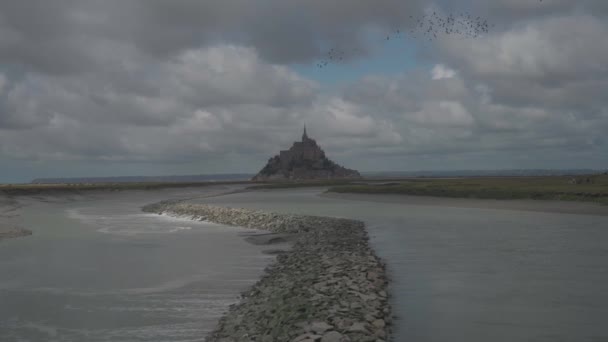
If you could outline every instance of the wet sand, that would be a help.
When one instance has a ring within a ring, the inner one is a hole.
[[[434,206],[461,208],[473,208],[540,212],[561,213],[568,214],[591,215],[608,216],[608,206],[600,204],[588,202],[562,201],[526,200],[505,200],[483,199],[456,198],[423,196],[416,196],[396,194],[368,194],[334,193],[322,193],[321,197],[337,199],[374,202],[381,203],[397,203],[407,205]]]

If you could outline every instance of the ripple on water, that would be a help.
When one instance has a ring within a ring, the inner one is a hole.
[[[129,212],[123,213],[119,212],[110,216],[105,213],[99,213],[99,209],[95,207],[86,207],[84,208],[71,208],[66,210],[67,216],[72,219],[80,221],[88,225],[95,227],[97,232],[116,235],[131,236],[142,234],[159,234],[176,233],[191,230],[195,227],[216,227],[219,225],[204,221],[194,221],[188,217],[176,217],[163,214],[162,215],[147,213],[135,213]]]

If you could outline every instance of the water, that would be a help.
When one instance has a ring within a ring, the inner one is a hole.
[[[608,341],[608,247],[608,216],[582,215],[466,207],[451,200],[437,203],[421,198],[405,201],[358,201],[318,196],[322,189],[306,189],[240,193],[218,197],[196,197],[226,189],[214,188],[122,193],[46,203],[40,198],[30,202],[21,212],[24,225],[34,231],[34,236],[0,242],[0,341],[201,341],[229,304],[237,300],[236,294],[254,282],[270,259],[261,252],[265,247],[251,245],[238,238],[244,230],[141,213],[138,206],[162,199],[187,197],[194,202],[295,213],[357,218],[366,222],[373,246],[388,263],[392,280],[391,289],[396,321],[394,341]]]
[[[182,190],[154,192],[138,192],[98,195],[67,202],[56,198],[31,199],[21,213],[22,224],[35,232],[31,237],[0,241],[0,341],[202,341],[206,333],[212,329],[229,304],[237,302],[237,294],[255,282],[273,257],[262,253],[265,247],[248,244],[238,235],[251,234],[251,230],[142,213],[139,206],[147,203],[172,197],[187,197],[211,193],[214,189]]]
[[[387,260],[392,279],[391,289],[396,317],[395,341],[608,341],[608,327],[605,323],[608,314],[608,216],[580,215],[538,212],[457,207],[451,205],[415,205],[416,200],[400,202],[390,201],[385,202],[357,201],[319,197],[320,189],[301,189],[245,193],[192,201],[276,211],[355,218],[366,221],[373,246],[382,257]]]

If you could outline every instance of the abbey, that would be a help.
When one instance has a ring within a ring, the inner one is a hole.
[[[319,147],[314,139],[309,138],[306,131],[305,126],[301,141],[293,143],[292,147],[288,150],[283,150],[277,155],[269,159],[268,164],[251,180],[255,181],[276,180],[294,180],[317,179],[352,178],[359,178],[361,177],[358,171],[345,168],[335,163],[327,158],[324,151]]]

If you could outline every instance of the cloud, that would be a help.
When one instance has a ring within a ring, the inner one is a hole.
[[[600,44],[608,28],[605,21],[589,15],[569,15],[571,16],[545,18],[505,32],[489,35],[477,40],[468,40],[458,41],[446,39],[442,40],[442,53],[446,53],[475,75],[496,78],[515,78],[544,83],[594,78],[608,74],[608,68],[602,59],[608,52],[607,44]]]
[[[559,150],[566,160],[572,158],[572,154],[594,151],[599,160],[607,161],[599,155],[606,146],[606,140],[601,133],[608,123],[606,115],[608,102],[600,93],[608,80],[603,61],[608,58],[606,47],[596,45],[607,32],[608,25],[591,15],[573,13],[568,16],[562,15],[537,19],[479,39],[453,40],[444,37],[426,53],[438,62],[432,66],[428,74],[417,70],[402,75],[367,77],[347,89],[344,96],[368,110],[391,120],[405,143],[386,150],[393,155],[410,155],[423,153],[463,155],[470,153],[486,153],[487,160],[495,160],[490,151],[501,151],[500,156],[512,155],[513,151],[524,151],[546,161],[548,148]],[[446,65],[454,66],[458,73]]]
[[[187,102],[204,106],[234,104],[263,103],[276,106],[283,106],[305,101],[310,101],[314,93],[315,83],[302,78],[284,66],[262,63],[254,49],[232,46],[215,46],[209,48],[186,51],[167,66],[167,70],[161,71],[164,75],[158,75],[166,80],[163,84],[163,92],[174,93]]]
[[[434,80],[438,80],[447,78],[451,78],[455,76],[455,71],[446,67],[445,65],[441,64],[436,64],[431,71],[433,81]]]
[[[608,59],[608,46],[600,43],[608,33],[608,25],[606,21],[587,14],[574,13],[567,16],[548,17],[529,22],[524,25],[474,41],[461,42],[460,44],[445,40],[437,47],[438,52],[465,74],[468,81],[477,83],[486,89],[483,96],[495,104],[512,110],[515,116],[529,116],[529,107],[547,112],[548,119],[576,117],[579,122],[593,122],[602,125],[603,113],[608,106],[608,100],[601,94],[608,86],[608,67],[604,61]]]
[[[0,3],[0,160],[108,162],[167,164],[196,163],[214,170],[236,171],[251,167],[250,160],[264,160],[299,137],[303,123],[331,156],[347,166],[377,169],[535,165],[598,165],[608,162],[604,156],[608,143],[604,132],[608,130],[608,99],[603,95],[608,86],[608,46],[602,43],[608,35],[607,1],[576,1],[482,0],[439,1],[431,7],[445,13],[465,9],[497,25],[488,33],[473,40],[440,35],[435,42],[416,45],[419,61],[405,73],[368,74],[339,88],[307,78],[306,65],[312,65],[330,46],[361,48],[361,59],[367,55],[369,31],[412,25],[410,16],[422,13],[430,4],[424,1],[311,0],[302,2],[229,0],[220,2],[140,0],[126,1],[29,0]]]
[[[337,0],[330,3],[318,0],[290,2],[276,0],[266,1],[232,0],[219,1],[165,0],[111,0],[102,2],[91,0],[59,0],[52,3],[42,0],[1,2],[0,39],[0,61],[20,66],[24,69],[56,74],[83,72],[105,61],[119,49],[129,49],[147,58],[166,59],[191,49],[213,46],[221,42],[252,47],[259,52],[263,59],[272,63],[307,63],[324,55],[324,46],[365,48],[365,31],[370,27],[390,28],[398,24],[410,24],[409,15],[420,13],[425,2],[420,0],[401,1],[381,0],[372,3],[366,0]]]
[[[415,122],[425,125],[440,126],[444,125],[453,126],[470,126],[474,124],[474,118],[461,103],[454,101],[437,101],[435,102],[425,103],[422,110],[406,116],[410,119]]]
[[[322,96],[317,84],[300,76],[284,66],[263,62],[254,49],[222,44],[205,48],[188,50],[166,61],[127,66],[117,65],[125,74],[110,81],[105,73],[95,70],[82,75],[46,75],[33,73],[13,82],[5,100],[6,111],[0,121],[0,142],[3,154],[13,158],[40,160],[83,160],[181,162],[198,158],[216,157],[228,153],[257,153],[261,155],[276,153],[278,148],[291,142],[299,133],[302,123],[308,123],[318,136],[336,138],[328,144],[340,148],[356,140],[368,145],[387,141],[398,142],[400,138],[387,122],[358,112],[358,108],[336,96]]]

